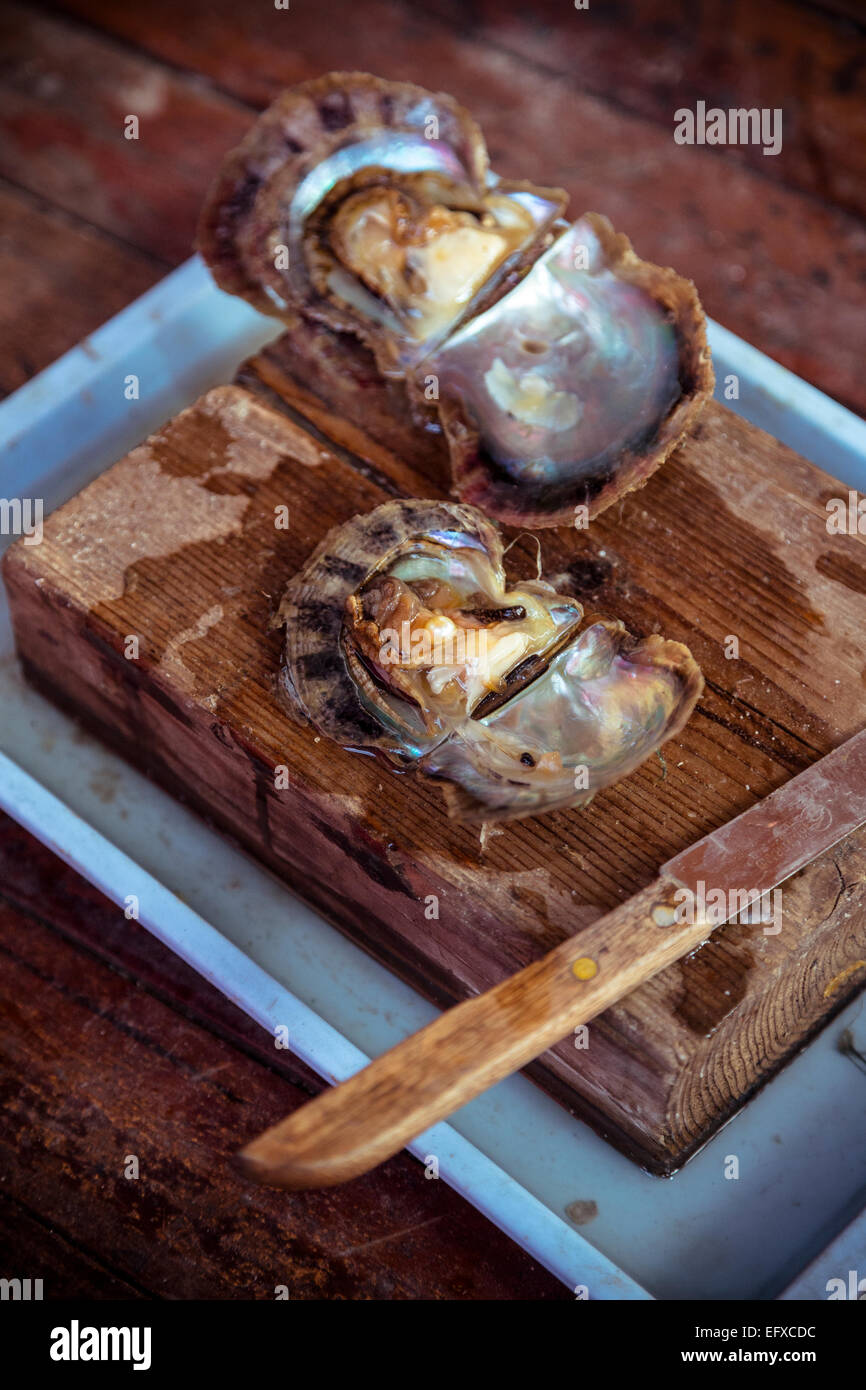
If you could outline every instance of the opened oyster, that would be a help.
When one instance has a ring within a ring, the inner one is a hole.
[[[480,128],[452,98],[405,83],[387,83],[366,74],[336,73],[288,90],[266,111],[222,169],[203,212],[198,242],[219,283],[269,313],[289,319],[298,312],[367,342],[382,373],[404,378],[416,419],[445,429],[456,493],[499,519],[542,526],[574,524],[578,506],[590,517],[645,482],[692,426],[713,385],[703,314],[693,285],[670,271],[641,261],[604,218],[589,213],[569,228],[560,216],[568,199],[563,191],[493,177]]]
[[[488,170],[486,146],[478,125],[452,98],[405,83],[387,83],[366,74],[335,73],[286,91],[262,116],[224,166],[202,212],[199,234],[201,249],[220,284],[279,317],[300,311],[340,331],[352,331],[369,344],[382,371],[400,373],[437,345],[477,302],[485,302],[510,274],[512,278],[534,244],[566,205],[566,193],[492,178]]]
[[[538,579],[507,587],[500,533],[479,511],[466,505],[426,501],[389,502],[331,531],[287,589],[280,612],[287,630],[284,676],[289,696],[319,730],[349,749],[378,750],[391,760],[443,781],[450,813],[461,820],[504,820],[587,803],[598,790],[626,775],[685,724],[704,684],[688,648],[655,635],[638,642],[619,623],[597,622],[581,632],[582,606]]]

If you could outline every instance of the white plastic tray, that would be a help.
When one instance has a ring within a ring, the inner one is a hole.
[[[413,1144],[413,1153],[438,1155],[442,1177],[569,1286],[586,1285],[594,1299],[777,1297],[862,1208],[866,1197],[866,1078],[835,1045],[847,1025],[866,1051],[866,1013],[862,1001],[851,1006],[676,1177],[666,1182],[647,1176],[519,1075],[499,1085]],[[258,866],[23,685],[14,660],[4,596],[0,605],[0,765],[0,804],[119,904],[132,891],[140,898],[143,923],[265,1027],[287,1025],[295,1052],[327,1080],[342,1078],[434,1015],[433,1007],[367,957]],[[200,262],[194,258],[0,406],[0,497],[42,497],[49,511],[207,387],[230,379],[238,362],[275,335],[275,325],[215,288]],[[711,338],[719,381],[736,372],[741,396],[729,404],[831,471],[847,485],[866,488],[866,424],[722,329],[712,324]],[[593,1200],[599,1214],[578,1232],[565,1213],[570,1204]],[[130,371],[141,380],[141,400],[126,402],[122,383]],[[866,1231],[862,1222],[844,1248],[861,1243],[860,1270],[866,1274]],[[739,1155],[740,1179],[724,1179],[725,1156]]]

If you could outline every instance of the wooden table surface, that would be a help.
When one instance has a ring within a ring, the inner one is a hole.
[[[198,205],[222,155],[282,86],[332,68],[361,68],[451,91],[480,118],[497,171],[566,186],[574,209],[605,211],[646,256],[693,276],[709,314],[831,395],[864,414],[863,327],[866,304],[866,26],[859,0],[710,0],[699,7],[685,0],[594,0],[585,12],[562,0],[478,0],[471,6],[452,0],[291,1],[290,9],[217,0],[120,5],[114,0],[69,0],[54,4],[0,6],[0,394],[11,392],[189,255]],[[0,1128],[0,1274],[44,1277],[47,1297],[271,1298],[282,1283],[294,1298],[569,1298],[569,1293],[464,1202],[405,1155],[345,1189],[295,1195],[249,1190],[227,1163],[237,1135],[263,1127],[301,1102],[319,1084],[215,991],[10,821],[0,822],[0,1050],[4,1113]],[[681,147],[673,142],[673,111],[703,99],[708,106],[782,108],[785,139],[777,157],[751,148]],[[145,1155],[146,1183],[122,1176],[127,1154]],[[123,139],[124,117],[139,116],[139,140]]]

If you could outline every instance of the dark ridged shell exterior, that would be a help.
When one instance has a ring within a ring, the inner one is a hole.
[[[331,530],[290,583],[280,606],[280,616],[286,625],[284,681],[288,692],[315,726],[345,747],[400,749],[365,709],[346,664],[341,639],[347,599],[365,580],[412,538],[439,531],[458,531],[475,540],[487,551],[494,569],[501,564],[502,545],[498,530],[478,511],[462,504],[414,499],[388,502]]]

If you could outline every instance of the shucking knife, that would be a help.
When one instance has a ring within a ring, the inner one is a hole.
[[[386,1052],[345,1082],[325,1092],[252,1141],[238,1156],[243,1170],[257,1181],[294,1189],[332,1185],[351,1179],[390,1157],[412,1139],[588,1021],[707,939],[714,929],[745,910],[761,916],[760,905],[776,887],[866,822],[866,729],[739,816],[668,861],[652,884],[495,988],[449,1009],[431,1024]]]

